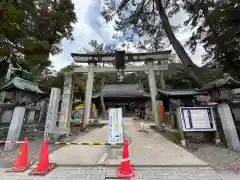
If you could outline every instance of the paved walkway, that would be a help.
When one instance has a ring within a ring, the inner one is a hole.
[[[131,160],[132,164],[139,165],[193,165],[207,166],[207,164],[197,158],[193,155],[182,148],[166,139],[158,133],[151,131],[147,134],[138,132],[139,126],[139,122],[135,122],[131,120],[124,120],[125,127],[124,128],[124,132],[129,141],[129,148]],[[50,156],[50,160],[60,165],[97,165],[95,164],[104,165],[119,165],[121,161],[122,148],[110,148],[102,146],[91,146],[71,145],[67,145],[54,152]],[[93,141],[98,142],[103,142],[108,140],[108,130],[106,125],[105,127],[98,129],[93,130],[83,136],[81,136],[76,139],[76,142],[89,142]]]
[[[128,121],[124,127],[124,131],[130,142],[129,147],[130,155],[132,164],[139,165],[199,165],[203,166],[207,164],[196,157],[179,146],[173,143],[165,138],[161,135],[156,132],[151,130],[146,134],[142,132],[138,132],[141,123],[132,121]],[[112,158],[111,157],[106,160],[105,164],[120,164],[121,160],[121,150],[120,153]],[[115,150],[115,152],[119,150]]]
[[[225,173],[223,172],[219,173],[214,171],[210,168],[159,168],[153,167],[155,168],[136,168],[135,173],[136,171],[136,176],[135,180],[235,180],[240,179],[240,174],[230,173]],[[5,169],[0,169],[1,180],[103,180],[107,177],[116,177],[116,168],[99,167],[87,168],[62,167],[58,167],[45,176],[44,177],[34,176],[28,176],[28,172],[18,174],[8,173],[4,173]]]
[[[72,145],[66,145],[51,154],[50,155],[49,157],[51,161],[56,163],[60,165],[90,165],[99,164],[100,159],[101,159],[103,154],[107,151],[106,147],[102,146],[92,146]],[[72,142],[107,142],[108,136],[107,126],[104,126],[103,128],[91,130],[91,131],[87,133],[76,138],[76,140]]]

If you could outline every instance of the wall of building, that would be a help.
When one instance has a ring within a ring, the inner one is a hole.
[[[150,114],[152,113],[151,106],[151,99],[150,101],[146,99],[142,98],[124,98],[126,99],[121,98],[115,99],[106,99],[105,98],[104,103],[106,110],[109,108],[113,108],[125,106],[123,109],[125,111],[124,115],[129,116],[135,116],[136,108],[138,108],[142,106],[142,108],[144,108],[148,107],[148,109],[144,111],[146,112],[144,113],[149,112]],[[101,107],[100,100],[95,99],[94,98],[93,103],[95,103],[98,110],[99,116],[101,113]],[[131,104],[132,104],[130,108],[129,107],[126,108],[126,106],[128,106]]]
[[[8,92],[6,93],[5,100],[6,103],[11,102],[11,103],[22,102],[27,102],[25,103],[29,104],[33,101],[36,101],[37,99],[35,94],[33,93],[21,91],[15,90],[17,91]]]

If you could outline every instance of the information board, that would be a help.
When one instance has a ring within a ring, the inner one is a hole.
[[[109,143],[123,143],[124,140],[123,125],[122,108],[110,108],[109,111],[109,118],[108,127]]]
[[[180,107],[180,113],[181,123],[183,131],[216,131],[216,127],[215,120],[213,114],[212,108],[210,107]]]

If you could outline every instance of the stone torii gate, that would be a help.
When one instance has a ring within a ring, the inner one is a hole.
[[[171,51],[165,51],[145,53],[126,53],[122,51],[120,53],[124,55],[119,58],[124,58],[124,63],[137,62],[145,62],[145,65],[138,66],[134,65],[126,65],[123,69],[124,72],[148,71],[148,75],[150,91],[151,95],[152,105],[154,115],[154,119],[157,127],[161,127],[161,124],[159,116],[159,108],[157,104],[156,98],[157,92],[155,75],[154,71],[164,71],[168,70],[168,61]],[[118,70],[114,67],[101,67],[97,66],[97,63],[116,63],[116,59],[120,57],[118,56],[120,51],[116,51],[116,54],[83,54],[73,53],[71,54],[73,58],[75,63],[86,63],[90,66],[86,67],[73,67],[73,73],[87,73],[87,80],[85,93],[84,108],[84,114],[82,126],[83,130],[88,125],[90,114],[92,95],[93,90],[94,74],[95,72],[99,73],[104,72],[115,72]],[[65,121],[69,120],[69,122],[62,122],[62,124],[69,125],[71,120],[67,117],[65,118],[61,118]],[[65,103],[62,108],[63,110],[69,108],[69,103]],[[64,128],[70,128],[67,126]],[[71,92],[71,90],[68,91]]]

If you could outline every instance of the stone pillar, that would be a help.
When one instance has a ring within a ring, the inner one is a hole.
[[[6,141],[19,141],[19,138],[21,131],[25,116],[26,110],[26,108],[24,107],[15,107],[14,111],[13,112],[12,118],[9,129]],[[14,150],[17,146],[17,144],[11,143],[6,143],[4,149],[4,151],[9,151]]]
[[[105,110],[104,97],[103,91],[104,87],[104,81],[102,81],[101,86],[100,102],[101,104],[101,115],[102,119],[105,119],[106,109]]]
[[[86,127],[89,121],[90,115],[91,106],[92,94],[93,89],[94,75],[94,71],[95,63],[91,62],[90,64],[89,62],[88,72],[86,88],[85,93],[84,107],[84,111],[82,125],[82,126],[83,131]]]
[[[234,121],[232,115],[229,105],[225,103],[220,103],[222,104],[218,104],[218,110],[222,125],[225,136],[225,137],[227,144],[228,148],[234,151],[240,152],[240,143],[238,135],[236,129]]]
[[[59,123],[59,129],[65,130],[68,131],[70,130],[71,111],[72,109],[72,99],[73,85],[73,81],[72,74],[66,72],[65,77],[63,92],[62,97],[62,102],[60,114]]]
[[[47,112],[48,107],[48,103],[44,101],[40,101],[42,102],[39,102],[40,110],[38,124],[40,125],[41,124],[45,124]]]
[[[45,134],[52,133],[54,133],[56,128],[56,124],[58,116],[59,100],[60,102],[61,89],[57,88],[52,88],[49,102],[47,115],[46,120],[45,130]]]
[[[156,123],[157,128],[159,128],[163,129],[162,123],[161,123],[159,114],[159,112],[160,114],[159,109],[156,98],[157,94],[157,92],[156,81],[154,72],[153,67],[153,60],[150,60],[150,59],[146,61],[147,66],[148,70],[148,74],[149,86],[151,95],[152,107],[154,115],[155,125]]]

